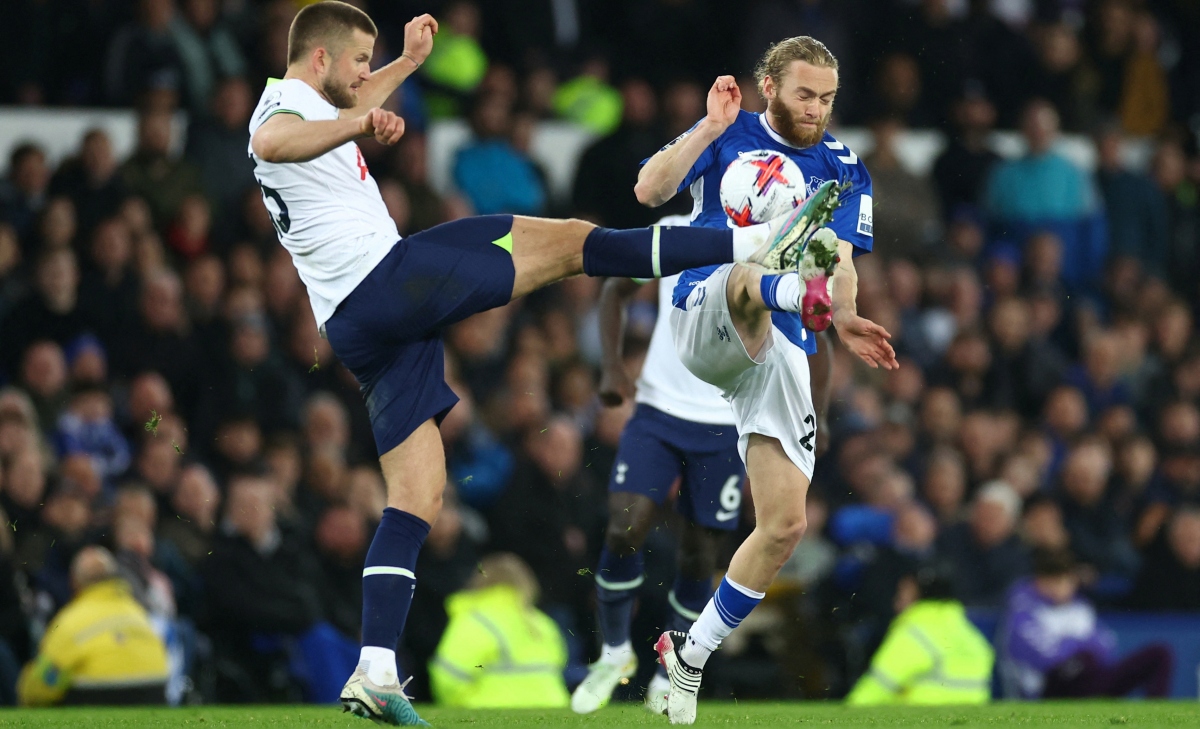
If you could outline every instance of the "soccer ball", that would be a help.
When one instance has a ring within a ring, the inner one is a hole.
[[[738,158],[731,162],[722,176],[720,186],[720,202],[733,226],[743,227],[765,222],[788,212],[803,201],[805,186],[802,172],[796,164],[784,154],[766,150],[757,150],[739,154]]]

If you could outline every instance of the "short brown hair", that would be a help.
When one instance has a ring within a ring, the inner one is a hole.
[[[365,12],[349,4],[335,0],[326,0],[302,8],[295,17],[289,30],[288,45],[288,66],[300,60],[317,46],[336,43],[342,40],[342,36],[357,28],[375,38],[378,34],[377,26]]]
[[[778,82],[790,64],[795,61],[803,61],[817,67],[827,67],[838,71],[838,61],[823,43],[809,36],[795,36],[771,45],[755,67],[754,76],[761,95],[765,78],[769,76]]]

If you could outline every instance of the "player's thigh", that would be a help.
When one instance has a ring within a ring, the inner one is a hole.
[[[514,216],[512,231],[512,258],[515,274],[512,298],[519,298],[558,280],[583,273],[583,249],[587,236],[596,226],[585,221],[573,219],[563,220]]]
[[[771,328],[771,312],[766,307],[762,299],[760,284],[762,272],[747,265],[735,264],[730,268],[726,286],[726,295],[730,317],[743,344],[750,356],[756,356],[768,342]]]
[[[703,381],[718,387],[725,393],[733,391],[746,373],[762,364],[772,346],[772,334],[753,357],[743,342],[732,319],[727,298],[727,283],[733,268],[731,263],[717,268],[709,277],[693,286],[682,307],[674,307],[671,311],[672,332],[677,355],[690,372]]]
[[[752,432],[747,439],[747,469],[750,482],[757,528],[773,533],[786,534],[798,531],[802,533],[806,526],[806,498],[811,479],[785,450],[779,438]]]
[[[636,414],[627,424],[622,434],[608,485],[610,496],[610,520],[605,542],[612,548],[639,548],[653,524],[654,511],[668,499],[674,484],[682,472],[682,457],[662,436],[655,422],[649,418]],[[653,509],[645,508],[648,503]]]

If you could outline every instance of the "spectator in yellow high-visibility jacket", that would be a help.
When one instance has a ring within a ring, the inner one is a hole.
[[[562,672],[567,660],[566,645],[555,622],[534,606],[538,596],[539,586],[531,570],[519,557],[508,552],[486,557],[466,589],[450,596],[447,601],[448,624],[429,668],[432,693],[437,703],[446,706],[479,708],[566,707],[569,699]]]
[[[108,551],[100,547],[87,547],[80,551],[71,564],[71,582],[76,595],[52,620],[40,644],[38,654],[21,672],[17,688],[19,703],[28,707],[58,704],[164,704],[168,670],[165,646],[150,624],[146,611],[134,598],[127,583],[117,576],[117,563]]]
[[[947,570],[929,565],[902,579],[897,591],[896,604],[898,612],[881,646],[873,657],[868,670],[845,699],[852,705],[907,704],[916,705],[984,704],[989,701],[994,652],[988,641],[968,619],[963,604],[953,599]]]

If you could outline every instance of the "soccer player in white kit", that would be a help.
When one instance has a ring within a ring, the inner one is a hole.
[[[844,345],[871,367],[895,368],[897,363],[885,329],[857,315],[854,253],[871,251],[873,224],[870,178],[857,156],[826,132],[838,86],[837,60],[820,41],[802,35],[771,46],[755,70],[760,90],[769,107],[762,115],[740,111],[741,93],[732,77],[719,77],[709,92],[706,118],[646,162],[634,191],[641,203],[654,207],[689,187],[696,202],[692,225],[732,226],[747,223],[750,206],[731,205],[723,190],[728,171],[750,163],[757,192],[788,185],[819,194],[836,180],[840,206],[810,240],[796,273],[774,275],[743,265],[726,265],[682,273],[675,295],[672,322],[678,356],[695,376],[719,388],[732,406],[739,434],[739,446],[749,472],[757,525],[734,555],[725,577],[689,631],[665,631],[656,646],[671,683],[666,710],[672,723],[693,724],[704,663],[725,637],[753,610],[805,532],[805,498],[812,474],[815,417],[804,347],[811,342],[810,330],[799,325],[827,327],[827,277],[832,269],[832,320]]]
[[[458,399],[444,381],[444,354],[441,332],[446,326],[572,275],[656,278],[700,266],[751,260],[776,270],[794,266],[809,226],[803,214],[791,213],[762,225],[735,231],[662,227],[615,231],[577,220],[550,220],[508,215],[477,216],[443,224],[401,240],[354,139],[370,137],[392,145],[404,134],[403,119],[379,107],[429,55],[438,23],[426,14],[405,25],[403,55],[373,74],[369,66],[378,30],[367,14],[349,4],[328,0],[301,8],[289,30],[287,74],[267,87],[250,119],[248,152],[280,242],[287,248],[309,295],[316,320],[341,362],[354,374],[362,390],[388,492],[387,505],[366,557],[363,578],[363,620],[360,662],[341,693],[342,707],[358,715],[393,724],[423,725],[402,689],[394,652],[412,600],[417,555],[439,510],[446,478],[445,459],[438,425]]]

